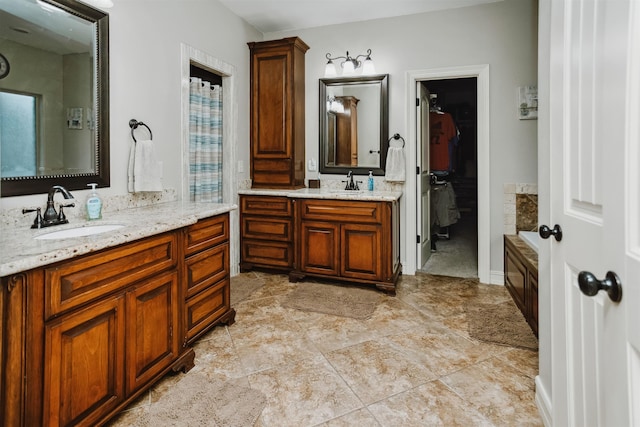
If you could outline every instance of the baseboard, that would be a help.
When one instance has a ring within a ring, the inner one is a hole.
[[[539,376],[536,376],[535,379],[536,390],[535,395],[535,402],[544,425],[547,426],[551,426],[552,424],[551,410],[552,408],[551,402],[549,396],[545,388],[542,384]]]
[[[500,285],[504,285],[505,281],[504,280],[504,273],[505,272],[501,271],[492,270],[490,273],[490,284]]]

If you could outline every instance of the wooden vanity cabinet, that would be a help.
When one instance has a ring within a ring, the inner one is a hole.
[[[298,237],[296,249],[298,256],[294,270],[290,274],[290,279],[294,282],[308,275],[313,276],[346,280],[366,284],[371,284],[391,294],[395,294],[395,283],[400,273],[398,203],[394,202],[296,199]]]
[[[225,323],[229,325],[233,324],[235,320],[235,312],[230,305],[229,215],[225,214],[212,218],[201,220],[185,230],[185,239],[184,288],[185,302],[184,322],[185,326],[184,338],[185,344],[190,344],[216,324]]]
[[[253,188],[300,188],[304,187],[305,167],[305,53],[309,48],[299,37],[290,37],[278,40],[248,43],[250,54],[250,175]]]
[[[537,256],[517,235],[504,235],[504,265],[505,285],[515,303],[520,310],[537,337],[538,331],[538,274],[537,267],[530,258]]]
[[[57,425],[103,425],[169,371],[188,370],[194,366],[194,351],[188,344],[212,326],[222,322],[233,322],[235,311],[229,307],[229,217],[225,214],[200,221],[192,226],[135,241],[43,267],[1,278],[0,301],[0,426]]]
[[[181,348],[179,336],[179,318],[180,312],[177,264],[179,253],[177,233],[168,233],[44,268],[44,356],[43,409],[42,419],[44,425],[74,425],[80,423],[93,424],[104,418],[144,386],[163,374],[179,359]]]
[[[241,271],[248,271],[255,267],[289,271],[293,268],[294,256],[294,242],[293,202],[289,197],[279,196],[240,195],[240,221]]]

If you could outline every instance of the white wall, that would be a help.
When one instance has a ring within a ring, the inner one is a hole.
[[[318,79],[323,77],[326,52],[334,56],[343,55],[348,50],[351,55],[363,53],[370,47],[377,73],[389,74],[389,134],[399,133],[406,137],[407,112],[413,112],[414,99],[406,99],[406,71],[483,64],[489,64],[490,68],[490,230],[491,242],[490,271],[503,272],[502,238],[503,230],[503,183],[508,182],[537,183],[537,120],[518,121],[516,97],[518,87],[537,83],[537,0],[506,0],[498,3],[408,16],[302,30],[265,34],[266,40],[296,35],[302,38],[311,48],[306,54],[306,157],[318,159]],[[315,172],[307,172],[307,176],[315,177]],[[406,223],[401,231],[404,238]],[[401,256],[405,264],[406,252]],[[415,237],[405,236],[413,242]],[[416,156],[409,151],[406,156]]]

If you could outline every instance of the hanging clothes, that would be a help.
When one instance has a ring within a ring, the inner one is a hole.
[[[197,77],[191,77],[190,84],[189,129],[189,182],[190,200],[195,201],[222,202],[222,86],[214,85]]]
[[[431,111],[429,115],[430,125],[430,169],[433,171],[451,171],[454,169],[452,164],[453,150],[458,141],[458,131],[452,116],[448,113],[437,111]]]

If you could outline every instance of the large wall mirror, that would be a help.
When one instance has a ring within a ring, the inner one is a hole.
[[[0,187],[2,196],[11,196],[44,193],[53,185],[62,185],[69,189],[86,189],[88,183],[97,183],[101,187],[109,186],[109,23],[107,14],[73,0],[0,0]]]
[[[345,174],[349,171],[365,175],[371,170],[376,175],[384,175],[385,164],[388,145],[388,75],[374,75],[348,78],[329,78],[320,80],[319,130],[320,146],[320,172],[330,174]]]

